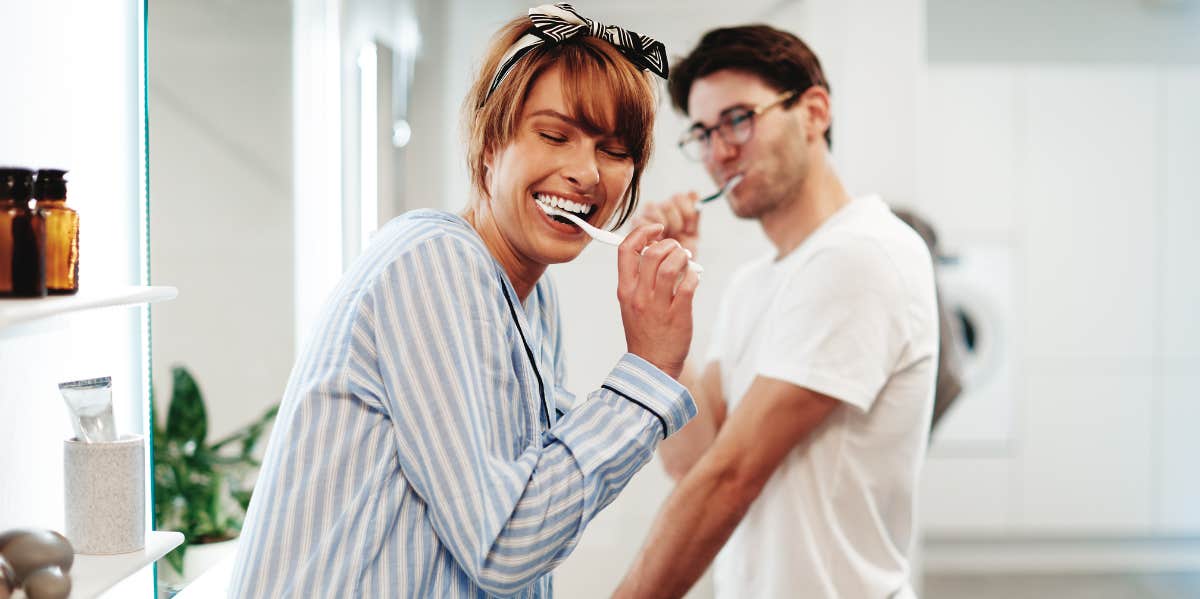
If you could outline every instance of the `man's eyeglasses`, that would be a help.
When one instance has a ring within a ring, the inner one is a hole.
[[[749,141],[753,134],[755,118],[770,109],[791,99],[800,93],[795,90],[789,90],[781,93],[773,99],[752,109],[744,107],[735,107],[728,109],[721,114],[716,124],[710,127],[705,127],[699,124],[694,125],[683,134],[678,142],[678,146],[687,157],[696,161],[706,158],[711,151],[713,131],[717,133],[726,145],[739,146]]]

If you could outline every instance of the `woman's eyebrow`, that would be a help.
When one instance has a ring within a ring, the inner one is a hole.
[[[552,109],[541,109],[530,114],[531,117],[538,116],[546,116],[558,119],[578,128],[582,129],[584,128],[579,121],[569,116]]]
[[[592,136],[603,137],[614,137],[613,133],[600,130],[580,120],[552,109],[544,109],[533,112],[529,116],[530,118],[540,116],[544,116],[558,119],[582,132]]]

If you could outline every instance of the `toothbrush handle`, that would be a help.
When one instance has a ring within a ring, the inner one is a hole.
[[[605,230],[596,228],[592,228],[591,230],[586,231],[596,240],[609,245],[618,246],[624,241],[624,238],[618,234]]]
[[[588,231],[595,240],[614,246],[618,246],[624,241],[623,237],[610,231],[599,229],[594,229]],[[688,264],[689,269],[699,274],[703,272],[703,267],[695,261],[689,259]],[[645,248],[641,251],[644,252]]]

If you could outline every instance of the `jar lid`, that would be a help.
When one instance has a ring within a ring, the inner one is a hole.
[[[0,199],[11,199],[20,202],[29,200],[31,196],[34,172],[30,169],[11,167],[0,167]]]
[[[33,188],[33,198],[40,200],[61,200],[66,198],[66,184],[64,177],[67,171],[58,169],[38,169],[36,177],[36,181]]]

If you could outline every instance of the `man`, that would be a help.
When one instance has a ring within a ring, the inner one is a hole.
[[[798,37],[766,26],[748,26],[710,31],[670,75],[672,102],[695,122],[679,143],[720,183],[743,175],[726,198],[736,216],[757,220],[775,250],[739,268],[724,294],[706,364],[701,372],[690,364],[681,379],[695,397],[701,414],[661,448],[666,469],[679,483],[662,510],[637,561],[616,594],[621,597],[677,597],[685,594],[716,555],[714,578],[719,598],[876,598],[913,596],[908,559],[913,539],[915,493],[929,428],[937,360],[938,327],[931,260],[923,241],[876,197],[850,198],[829,161],[831,112],[829,87],[816,57]],[[641,219],[666,223],[667,233],[695,254],[699,228],[694,193],[645,209]]]

